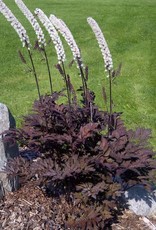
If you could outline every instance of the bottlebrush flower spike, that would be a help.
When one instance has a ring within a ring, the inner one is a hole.
[[[17,33],[18,34],[21,41],[23,45],[23,47],[25,46],[29,49],[30,47],[30,43],[29,38],[25,29],[22,25],[18,20],[7,6],[6,6],[4,2],[0,0],[0,11],[11,25]]]
[[[55,16],[56,15],[51,14],[49,18],[52,23],[55,27],[62,35],[66,41],[70,48],[72,52],[74,60],[79,63],[77,63],[79,67],[79,64],[81,64],[81,66],[83,66],[80,51],[73,36],[71,32],[67,26],[64,22],[65,21],[63,21]]]
[[[49,19],[41,9],[36,8],[36,10],[34,11],[37,16],[48,32],[55,46],[56,51],[59,63],[60,62],[64,62],[65,60],[65,52],[63,46],[63,45],[57,32],[55,28]]]
[[[98,42],[99,46],[101,50],[105,65],[106,72],[107,71],[109,71],[113,69],[113,63],[111,54],[106,41],[102,32],[99,26],[95,20],[93,18],[89,17],[88,16],[87,21],[88,23],[91,27],[95,35]]]
[[[36,34],[37,38],[37,39],[39,43],[40,44],[44,46],[46,46],[46,42],[44,36],[44,34],[39,24],[33,15],[27,7],[23,2],[22,0],[15,0],[15,1],[17,5],[23,13],[28,20],[32,26]]]

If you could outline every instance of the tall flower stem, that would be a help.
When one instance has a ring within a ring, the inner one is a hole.
[[[50,88],[51,94],[53,93],[53,89],[52,78],[50,69],[48,57],[46,51],[45,47],[43,45],[43,50],[46,62],[48,71],[49,79],[50,84]]]
[[[31,49],[27,49],[28,51],[28,52],[30,59],[32,67],[33,72],[35,79],[36,84],[38,93],[40,104],[41,102],[41,107],[43,103],[41,96],[40,90],[39,86],[38,79],[35,67],[33,60],[31,51],[29,50]],[[48,124],[46,116],[46,112],[44,112],[45,122],[46,129],[48,132]],[[43,132],[44,134],[44,131]]]
[[[34,64],[31,52],[28,48],[27,51],[28,49],[28,52],[30,59],[32,67],[33,73],[35,78],[37,89],[40,102],[41,102],[41,96],[39,86],[38,79]]]
[[[67,94],[69,107],[71,108],[71,97],[70,90],[67,77],[64,65],[63,61],[61,64],[62,64],[62,68],[64,76],[65,84],[66,84]]]
[[[104,35],[101,30],[99,26],[95,20],[93,18],[89,17],[88,16],[87,20],[93,31],[95,35],[98,42],[99,46],[100,47],[104,62],[105,66],[106,73],[107,71],[109,75],[109,112],[108,129],[108,135],[111,135],[112,129],[112,114],[113,110],[112,97],[112,74],[111,70],[113,69],[113,63],[111,54],[106,41]]]
[[[109,131],[109,135],[111,135],[112,127],[112,113],[113,109],[112,106],[113,108],[112,99],[112,77],[110,69],[109,71],[109,128],[108,126]]]
[[[78,66],[79,68],[82,81],[82,85],[84,93],[84,101],[86,105],[87,103],[87,85],[86,80],[84,76],[84,74],[80,61],[77,59]]]

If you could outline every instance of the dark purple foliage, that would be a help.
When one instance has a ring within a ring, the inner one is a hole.
[[[21,129],[8,130],[5,140],[11,143],[18,141],[20,145],[26,148],[27,153],[27,157],[21,157],[14,159],[8,163],[7,168],[8,174],[13,175],[18,175],[22,184],[33,179],[37,184],[43,188],[47,195],[59,197],[65,196],[70,205],[64,212],[66,212],[66,219],[65,226],[69,226],[73,229],[101,229],[109,224],[117,215],[120,209],[118,205],[118,197],[122,191],[136,184],[143,184],[147,186],[150,180],[150,173],[155,167],[155,162],[152,158],[154,154],[148,146],[148,139],[151,131],[139,128],[135,131],[126,129],[120,117],[120,113],[113,113],[111,117],[111,124],[112,130],[111,135],[107,134],[109,118],[109,114],[98,109],[94,104],[92,93],[88,91],[88,101],[90,101],[92,108],[86,105],[81,107],[77,105],[76,97],[72,106],[61,104],[56,102],[59,97],[64,95],[61,93],[55,93],[51,96],[43,96],[40,101],[35,101],[32,114],[24,117],[23,125]],[[35,153],[36,159],[30,155]]]

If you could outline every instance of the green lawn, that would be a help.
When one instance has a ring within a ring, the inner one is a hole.
[[[128,127],[134,128],[137,126],[151,128],[153,136],[152,143],[156,149],[156,108],[155,104],[156,96],[156,80],[155,76],[156,72],[156,16],[156,4],[155,0],[65,0],[25,0],[24,2],[32,12],[36,7],[41,9],[49,16],[51,12],[64,20],[71,30],[78,44],[81,49],[84,62],[89,66],[89,86],[96,92],[96,100],[101,109],[104,103],[101,99],[101,84],[107,85],[107,79],[103,67],[103,60],[93,33],[86,20],[87,16],[91,16],[97,21],[105,35],[108,44],[112,54],[115,68],[122,62],[122,70],[121,75],[116,82],[113,93],[115,106],[114,110],[123,112],[123,117]],[[18,56],[19,49],[27,56],[27,52],[22,46],[16,33],[2,15],[0,15],[0,88],[0,102],[4,103],[8,106],[15,117],[19,127],[21,116],[28,112],[34,99],[38,97],[34,79],[32,75],[26,71],[26,66],[21,63]],[[43,62],[40,61],[41,56],[34,54],[36,67],[39,77],[42,94],[46,93],[50,91],[46,69]],[[36,36],[31,27],[14,2],[9,0],[4,1],[26,28],[33,44]],[[63,85],[63,81],[53,66],[57,63],[55,56],[55,52],[52,46],[48,46],[51,64],[51,69],[53,74],[54,90],[60,90]],[[67,70],[70,74],[75,86],[80,84],[79,78],[75,67]],[[67,57],[67,64],[71,61],[72,56],[66,44],[65,45]]]

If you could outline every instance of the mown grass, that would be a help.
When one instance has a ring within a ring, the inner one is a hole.
[[[93,33],[86,21],[87,16],[92,16],[99,24],[104,33],[113,57],[114,64],[115,68],[122,61],[122,70],[121,75],[117,80],[113,92],[115,106],[114,110],[123,112],[122,116],[128,127],[133,128],[139,126],[152,129],[152,144],[156,147],[156,108],[155,104],[156,96],[156,66],[155,62],[156,58],[156,29],[155,31],[156,23],[155,17],[156,11],[155,4],[155,0],[95,0],[47,0],[41,1],[33,0],[24,0],[25,3],[32,12],[36,7],[40,8],[49,16],[51,12],[65,21],[71,30],[78,44],[81,49],[84,61],[89,67],[89,86],[96,92],[96,101],[101,108],[104,107],[101,97],[101,85],[107,86],[107,79],[104,70],[102,57]],[[37,98],[37,92],[34,79],[31,73],[26,73],[26,66],[21,63],[17,53],[19,48],[27,58],[27,52],[22,47],[17,35],[6,20],[0,14],[0,22],[1,26],[0,37],[0,101],[4,103],[8,106],[15,117],[19,127],[22,116],[30,110],[32,102]],[[37,72],[38,72],[42,94],[50,92],[49,83],[45,66],[39,54],[34,54]],[[48,47],[55,90],[59,90],[63,87],[63,82],[54,66],[57,62],[55,52],[52,46]],[[31,27],[13,1],[5,0],[5,2],[27,29],[29,35],[33,44],[35,40],[35,36]],[[76,68],[66,70],[70,73],[74,85],[78,87],[80,83]],[[67,57],[67,64],[73,58],[68,48],[65,44]]]

